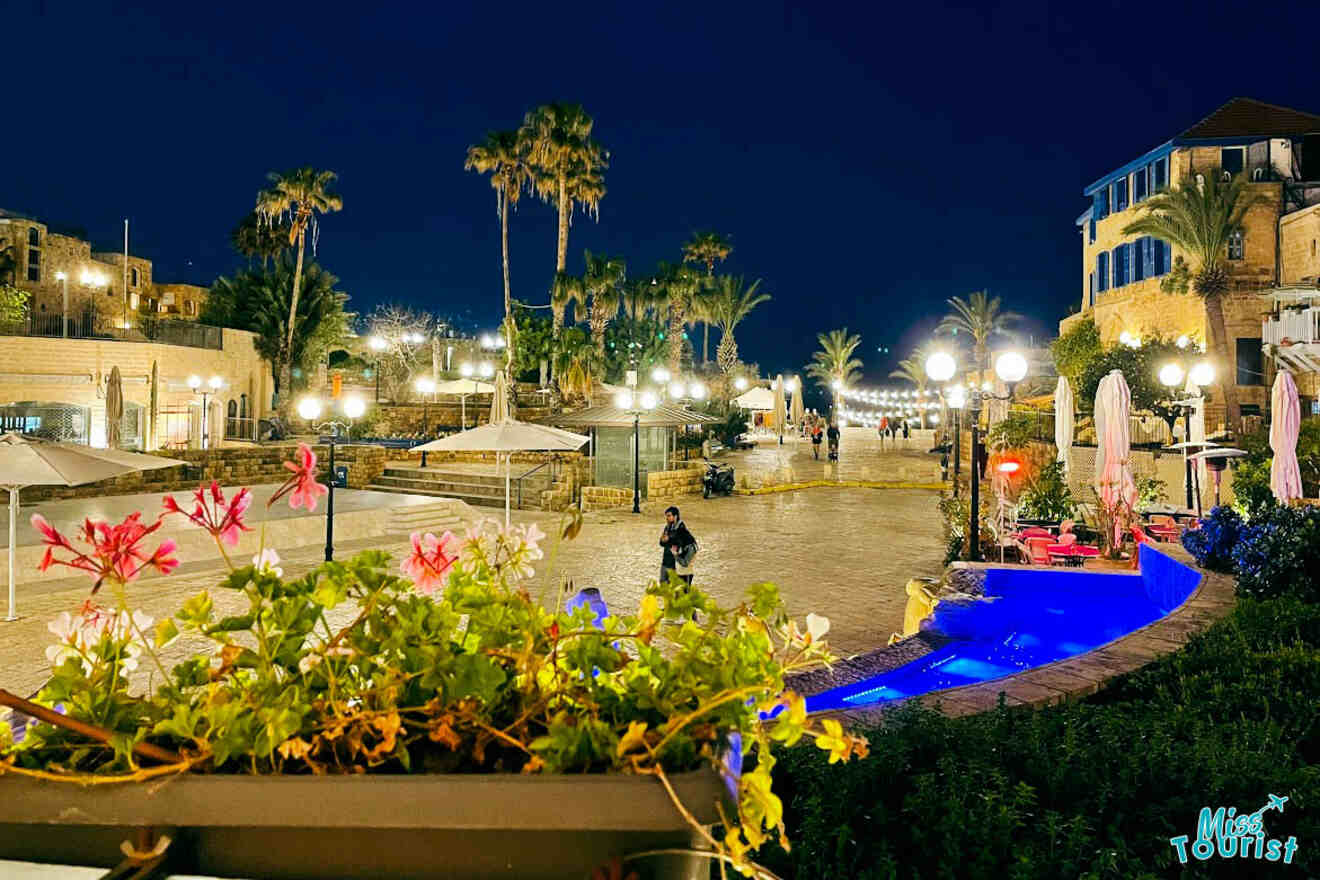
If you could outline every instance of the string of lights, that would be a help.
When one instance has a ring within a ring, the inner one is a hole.
[[[843,399],[871,403],[893,403],[897,404],[901,401],[915,401],[925,399],[933,399],[937,397],[936,393],[930,390],[917,391],[913,390],[852,388],[844,388],[840,392]]]

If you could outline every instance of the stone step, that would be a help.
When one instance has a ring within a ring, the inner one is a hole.
[[[397,486],[377,483],[366,488],[377,491],[430,496],[440,498],[452,499],[469,505],[485,507],[504,508],[504,496],[502,488],[498,494],[476,493],[465,491],[442,490],[423,487],[419,488],[401,488]],[[525,493],[523,506],[518,508],[516,495],[512,500],[511,508],[516,509],[540,510],[540,496],[539,491],[534,499]]]
[[[505,478],[503,474],[484,473],[461,470],[446,470],[442,468],[421,468],[387,467],[383,472],[382,477],[415,481],[427,481],[451,485],[466,486],[491,486],[503,489]],[[524,492],[549,488],[551,481],[549,472],[535,474],[523,480]],[[515,473],[511,482],[516,486],[519,476]]]
[[[390,531],[408,533],[421,530],[429,531],[452,530],[461,524],[463,519],[463,503],[457,499],[445,498],[434,503],[401,506],[392,509],[389,526]]]

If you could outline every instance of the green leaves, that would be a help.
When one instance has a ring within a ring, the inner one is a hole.
[[[495,703],[498,688],[504,683],[507,677],[504,671],[490,658],[468,654],[461,654],[453,659],[450,673],[445,677],[444,688],[446,699],[453,701],[468,698],[478,698],[488,704]]]

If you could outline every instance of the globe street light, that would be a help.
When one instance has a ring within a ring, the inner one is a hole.
[[[739,376],[734,381],[734,386],[737,391],[742,392],[747,390],[748,386],[748,381],[745,377]]]
[[[351,431],[353,421],[365,414],[366,405],[362,398],[354,395],[343,400],[340,405],[341,414],[347,421],[332,417],[324,422],[317,423],[325,409],[324,403],[316,396],[308,396],[301,399],[297,406],[297,411],[300,416],[312,424],[313,430],[319,432],[324,429],[329,428],[329,472],[326,514],[326,529],[325,562],[333,561],[333,529],[335,488],[338,480],[336,469],[336,443],[341,429]]]
[[[1207,360],[1200,360],[1187,370],[1181,362],[1173,361],[1163,364],[1158,373],[1159,382],[1169,391],[1164,418],[1169,428],[1171,439],[1176,439],[1174,432],[1177,419],[1181,415],[1184,419],[1184,436],[1181,445],[1184,459],[1186,508],[1190,510],[1194,506],[1192,464],[1189,455],[1191,442],[1190,431],[1191,414],[1205,401],[1199,389],[1214,382],[1214,368]],[[1181,388],[1185,377],[1198,388],[1196,393],[1184,392]]]
[[[206,449],[209,445],[209,413],[208,398],[222,389],[225,381],[218,375],[213,375],[204,385],[200,376],[193,374],[186,380],[189,388],[195,393],[199,393],[202,398],[202,423],[201,427],[202,439],[202,448]]]
[[[648,391],[641,392],[622,390],[615,395],[615,407],[634,416],[634,486],[633,513],[640,514],[640,415],[655,409],[658,403],[658,397],[654,392]]]

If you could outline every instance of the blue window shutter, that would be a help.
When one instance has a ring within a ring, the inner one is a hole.
[[[1171,272],[1172,261],[1171,254],[1171,245],[1166,242],[1162,242],[1162,267],[1161,274],[1167,274]]]
[[[1146,278],[1152,278],[1156,276],[1155,261],[1155,247],[1156,241],[1152,237],[1148,236],[1142,239],[1143,243],[1144,263],[1144,274]]]
[[[1096,282],[1095,273],[1093,272],[1088,275],[1088,304],[1093,306],[1095,302],[1096,286]]]
[[[1100,252],[1096,258],[1096,268],[1097,290],[1101,293],[1109,288],[1108,260],[1109,256],[1107,252]]]
[[[1131,262],[1130,281],[1135,283],[1145,279],[1144,238],[1132,242],[1129,247],[1131,254],[1130,264]]]

